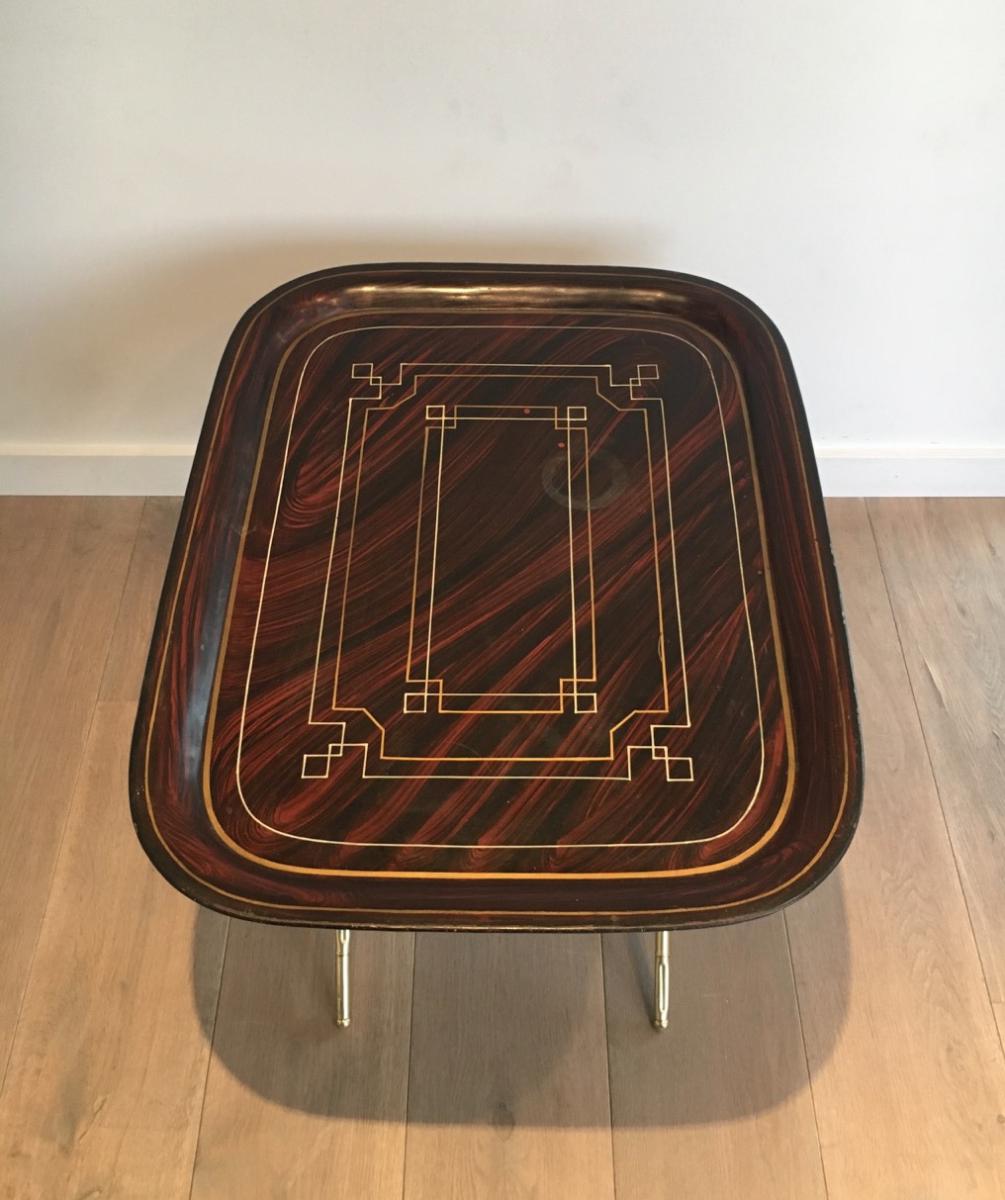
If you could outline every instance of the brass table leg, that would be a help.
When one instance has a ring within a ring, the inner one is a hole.
[[[350,975],[349,971],[350,929],[336,929],[337,957],[336,970],[336,1025],[341,1028],[349,1026],[350,1022]]]
[[[660,1031],[669,1027],[669,993],[670,933],[664,930],[655,933],[653,1026]],[[349,1027],[350,1021],[350,943],[351,931],[347,929],[336,929],[337,950],[336,989],[336,1025],[341,1028]]]
[[[669,931],[664,930],[655,933],[654,986],[654,1004],[652,1020],[656,1030],[665,1030],[669,1024],[669,978],[670,956],[670,936]]]

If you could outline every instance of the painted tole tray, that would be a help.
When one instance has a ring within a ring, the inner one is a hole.
[[[808,890],[834,866],[850,839],[860,806],[861,758],[846,641],[821,497],[801,400],[786,350],[771,321],[743,296],[705,279],[637,269],[408,264],[323,270],[277,289],[244,314],[226,349],[209,405],[165,585],[137,721],[130,776],[133,817],[147,854],[173,884],[205,906],[261,920],[349,927],[665,928],[729,922],[772,910]]]

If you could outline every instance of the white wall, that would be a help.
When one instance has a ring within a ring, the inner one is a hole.
[[[0,269],[0,466],[7,489],[169,490],[181,484],[225,336],[246,305],[281,280],[334,263],[409,258],[597,262],[660,266],[711,276],[747,292],[777,320],[794,355],[830,491],[1005,491],[1005,411],[998,358],[1005,321],[1005,4],[997,0],[404,0],[34,1],[5,7],[0,69]]]

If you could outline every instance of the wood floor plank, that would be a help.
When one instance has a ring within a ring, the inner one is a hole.
[[[456,1200],[566,1196],[584,1200],[612,1200],[614,1195],[600,939],[598,935],[506,934],[425,934],[417,936],[412,1046],[404,1199],[409,1200]]]
[[[605,934],[605,971],[617,1196],[634,1200],[723,1200],[742,1195],[747,1200],[812,1200],[826,1196],[783,918],[780,914],[746,924],[707,931],[674,934],[671,938],[671,1026],[659,1033],[649,1025],[652,935]]]
[[[352,1024],[347,1030],[336,1029],[334,985],[335,932],[263,926],[234,921],[230,935],[194,1179],[193,1200],[295,1198],[307,1200],[400,1200],[402,1193],[414,937],[409,933],[355,933],[351,942]]]
[[[12,918],[0,921],[0,1079],[6,1066],[13,1033],[52,878],[52,870],[88,732],[143,503],[134,499],[5,497],[0,500],[0,816],[5,834],[0,841],[0,910]]]
[[[1005,689],[1005,499],[970,499],[960,500],[887,500],[870,503],[870,512],[939,791],[954,846],[991,996],[996,1001],[1005,1001]]]
[[[838,874],[786,912],[830,1200],[905,1200],[909,1197],[963,1197],[999,1200],[1005,1191],[1005,1069],[974,940],[922,736],[864,502],[854,500],[828,506],[851,641],[865,745],[866,791],[861,825]],[[829,1031],[842,1021],[836,1010],[832,947],[847,938],[850,958],[851,998],[836,1046],[828,1046]]]
[[[159,878],[139,847],[128,816],[126,770],[134,712],[132,703],[99,703],[62,844],[0,1104],[0,1194],[10,1200],[51,1200],[55,1197],[124,1197],[157,1200],[188,1198],[209,1050],[203,1026],[216,1005],[226,923],[221,917],[202,921],[202,942],[193,958],[194,906]]]
[[[99,700],[138,700],[154,620],[181,505],[180,499],[169,497],[150,497],[144,502],[115,628],[103,674]]]

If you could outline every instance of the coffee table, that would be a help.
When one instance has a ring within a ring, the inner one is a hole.
[[[806,420],[788,355],[774,326],[750,300],[707,280],[657,270],[400,263],[325,270],[280,287],[249,309],[230,338],[213,390],[168,570],[139,708],[131,764],[131,810],[142,845],[167,880],[198,903],[240,918],[337,929],[338,1023],[348,1025],[350,929],[655,930],[655,1025],[668,1023],[669,930],[756,918],[803,895],[831,871],[850,841],[861,804],[861,752],[842,612]]]

